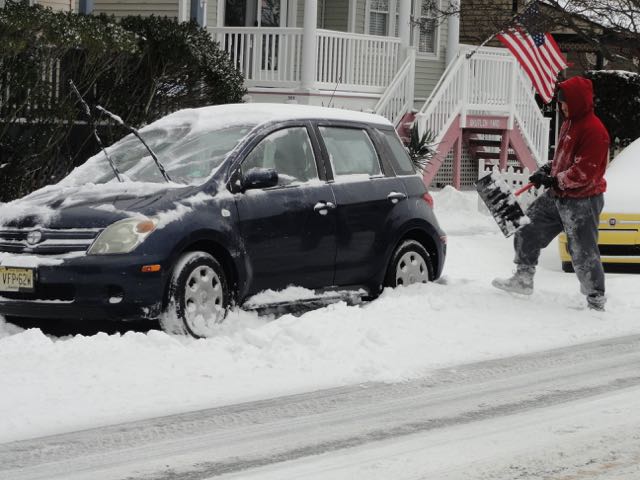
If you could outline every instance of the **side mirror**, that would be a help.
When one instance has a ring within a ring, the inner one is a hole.
[[[246,172],[242,179],[242,185],[245,190],[274,187],[278,185],[278,174],[276,170],[272,169],[257,168],[253,168]]]

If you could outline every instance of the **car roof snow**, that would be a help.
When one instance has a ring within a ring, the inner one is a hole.
[[[315,120],[346,121],[370,124],[386,127],[392,127],[391,123],[385,118],[379,115],[343,109],[301,105],[258,103],[243,103],[211,106],[181,110],[166,116],[149,125],[149,127],[161,127],[176,124],[190,124],[193,130],[209,130],[222,128],[235,125],[259,125],[275,121],[298,120]]]

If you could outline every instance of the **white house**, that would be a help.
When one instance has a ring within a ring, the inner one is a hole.
[[[310,104],[376,112],[387,117],[398,126],[409,111],[416,110],[421,131],[429,130],[435,134],[439,153],[425,173],[425,182],[451,183],[457,187],[471,184],[477,177],[478,161],[498,163],[502,167],[516,162],[531,169],[547,159],[549,125],[536,104],[530,83],[507,49],[481,48],[468,57],[471,47],[458,45],[459,23],[455,15],[440,23],[429,8],[430,0],[42,0],[43,5],[86,13],[104,13],[121,16],[134,14],[168,16],[184,21],[193,19],[208,29],[244,75],[248,92],[247,101]]]

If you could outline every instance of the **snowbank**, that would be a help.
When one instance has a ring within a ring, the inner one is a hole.
[[[607,188],[605,195],[605,203],[604,212],[619,213],[627,213],[640,215],[640,188],[638,188],[638,180],[640,177],[640,139],[637,139],[624,149],[611,163],[606,172]]]

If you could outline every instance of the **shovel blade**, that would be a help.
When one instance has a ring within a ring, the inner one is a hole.
[[[492,172],[478,180],[475,186],[479,195],[496,221],[500,229],[505,237],[509,237],[525,225],[529,223],[529,219],[524,213],[513,192],[507,183],[496,173]]]

